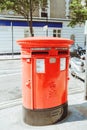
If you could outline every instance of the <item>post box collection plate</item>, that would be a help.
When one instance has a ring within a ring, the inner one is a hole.
[[[65,70],[66,68],[66,58],[60,58],[60,70]]]
[[[45,59],[36,59],[36,73],[45,73]]]

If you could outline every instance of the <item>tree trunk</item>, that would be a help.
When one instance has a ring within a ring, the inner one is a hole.
[[[32,0],[30,0],[30,32],[31,36],[34,36],[33,32],[32,19]]]

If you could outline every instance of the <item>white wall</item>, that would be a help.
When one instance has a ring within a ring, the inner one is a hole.
[[[10,51],[11,49],[11,37],[12,39],[11,34],[11,28],[3,26],[0,26],[0,54],[2,51],[7,52],[5,51]]]
[[[16,26],[18,27],[13,27],[13,39],[14,43],[13,41],[14,47],[14,51],[19,51],[19,47],[20,49],[19,44],[18,46],[16,41],[20,39],[24,38],[24,27],[20,27]]]
[[[12,52],[12,30],[11,26],[0,26],[0,53],[5,52]],[[13,27],[13,41],[14,51],[20,50],[19,49],[19,47],[16,42],[17,40],[24,37],[24,28],[22,27]]]
[[[63,24],[63,28],[61,29],[61,33],[62,31],[61,37],[65,38],[69,38],[70,40],[71,35],[74,34],[75,36],[75,44],[80,44],[78,45],[84,46],[85,37],[84,34],[84,25],[80,26],[76,26],[75,28],[67,27],[68,22],[66,21],[64,21]],[[0,26],[0,53],[5,52],[12,52],[12,30],[11,26],[7,27],[9,26]],[[13,40],[14,51],[19,51],[20,49],[21,48],[17,45],[16,41],[19,39],[24,38],[24,30],[29,28],[27,27],[20,27],[17,26],[13,27],[13,38],[14,42]],[[34,36],[46,36],[46,30],[43,29],[43,27],[34,27]],[[55,28],[50,28],[49,26],[48,31],[48,36],[51,36],[52,38],[53,34],[53,29]],[[57,27],[56,29],[58,29]]]
[[[70,38],[73,33],[75,36],[75,44],[80,44],[78,45],[84,46],[85,37],[84,34],[84,25],[78,26],[80,25],[78,25],[73,28],[67,26],[68,24],[68,22],[63,22],[62,35],[62,37],[69,38]]]

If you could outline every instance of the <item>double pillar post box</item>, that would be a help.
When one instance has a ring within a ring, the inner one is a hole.
[[[67,90],[68,81],[69,77],[68,73],[69,63],[69,58],[70,54],[69,52],[69,48],[73,43],[73,41],[68,39],[59,38],[45,37],[30,37],[28,38],[22,39],[17,41],[17,42],[21,47],[22,70],[22,87],[23,107],[23,116],[24,120],[27,124],[34,125],[47,125],[55,123],[63,119],[67,116],[68,110]]]

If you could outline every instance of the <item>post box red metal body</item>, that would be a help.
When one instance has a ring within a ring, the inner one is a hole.
[[[67,116],[68,107],[67,102],[67,87],[69,75],[68,76],[69,60],[69,48],[73,43],[73,41],[68,39],[59,38],[45,37],[29,37],[31,38],[27,38],[20,40],[17,41],[18,43],[21,47],[22,69],[22,89],[23,103],[24,117],[24,121],[29,124],[34,125],[45,125],[52,124],[56,122],[61,120]]]

